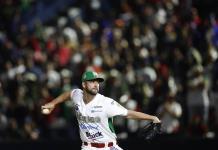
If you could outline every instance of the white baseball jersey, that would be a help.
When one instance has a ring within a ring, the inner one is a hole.
[[[80,137],[82,141],[99,143],[104,142],[116,141],[116,136],[113,125],[112,126],[113,117],[118,115],[122,116],[126,116],[127,114],[127,109],[122,106],[114,100],[110,98],[104,96],[98,93],[88,104],[85,104],[83,100],[83,91],[80,89],[74,89],[71,93],[71,99],[73,102],[74,108],[78,122],[80,130]]]

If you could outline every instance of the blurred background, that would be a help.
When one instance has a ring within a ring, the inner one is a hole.
[[[152,141],[146,141],[138,137],[139,130],[145,122],[130,120],[119,118],[114,120],[115,129],[121,146],[125,149],[135,149],[136,145],[149,149],[202,148],[210,148],[216,145],[218,130],[218,6],[216,0],[89,0],[0,0],[0,149],[65,149],[68,145],[72,149],[80,150],[80,142],[76,120],[72,110],[70,101],[62,104],[54,110],[52,114],[44,117],[41,113],[41,105],[51,100],[63,92],[80,87],[81,76],[84,70],[91,69],[101,74],[107,80],[101,85],[101,93],[114,99],[127,108],[159,116],[163,123],[163,134]]]

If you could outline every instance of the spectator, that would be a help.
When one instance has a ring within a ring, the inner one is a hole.
[[[204,128],[208,128],[209,110],[209,103],[208,86],[205,81],[205,79],[203,75],[203,67],[199,65],[196,65],[192,67],[189,73],[188,84],[189,89],[187,93],[187,103],[188,111],[189,119],[188,117],[189,124],[191,127],[194,123],[195,124],[198,126],[204,126]],[[202,133],[202,137],[203,136],[207,133]],[[207,129],[203,130],[206,132]]]
[[[169,93],[166,98],[164,102],[159,106],[157,110],[157,114],[159,114],[160,119],[161,117],[163,128],[163,132],[166,134],[178,134],[181,130],[181,122],[182,110],[183,112],[182,107],[180,103],[176,101],[176,95],[171,93]]]
[[[182,108],[182,117],[180,125],[188,129],[191,135],[202,135],[207,129],[210,117],[210,105],[215,111],[216,124],[218,124],[217,83],[217,34],[217,13],[212,11],[210,16],[205,12],[202,17],[202,11],[194,7],[194,1],[169,0],[165,1],[153,0],[146,1],[140,0],[134,1],[110,0],[85,2],[85,6],[81,3],[85,1],[77,1],[76,5],[68,5],[67,3],[72,1],[44,1],[24,1],[6,0],[0,2],[1,6],[0,15],[0,78],[2,89],[0,100],[0,106],[1,118],[8,138],[28,138],[33,139],[42,138],[41,130],[45,131],[53,123],[58,128],[68,128],[67,123],[71,116],[65,116],[65,111],[69,111],[68,106],[61,107],[52,117],[52,123],[49,117],[42,119],[38,111],[38,105],[43,101],[47,100],[72,87],[78,86],[82,72],[89,67],[105,75],[106,81],[102,91],[106,95],[118,99],[122,96],[121,93],[131,93],[131,103],[136,104],[143,111],[149,111],[156,112],[158,107],[164,105],[167,91],[174,89],[178,90],[175,101],[182,99],[179,103]],[[37,12],[37,10],[63,7],[52,7],[52,5],[57,6],[58,3],[69,6],[59,14],[55,9],[50,13]],[[17,112],[17,108],[24,110],[21,118],[14,116]],[[195,70],[197,64],[201,67],[200,72]],[[66,70],[73,71],[72,75],[67,74]],[[130,130],[136,132],[132,124]],[[51,19],[49,14],[54,14],[55,17]],[[208,52],[212,54],[208,58]],[[213,130],[218,130],[218,126]],[[44,88],[45,92],[41,93]]]

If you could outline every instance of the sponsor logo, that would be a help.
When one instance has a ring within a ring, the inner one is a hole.
[[[118,103],[119,102],[113,101],[112,100],[111,105],[115,105],[115,104],[119,107],[123,107]]]
[[[99,123],[101,121],[100,117],[97,117],[83,116],[80,112],[76,112],[76,116],[78,120],[78,121],[86,123]]]
[[[102,108],[104,106],[93,106],[93,108]]]
[[[74,108],[75,111],[79,111],[79,106],[80,105],[76,104],[75,103]]]
[[[103,137],[102,133],[98,131],[98,132],[92,134],[88,132],[85,132],[87,137],[89,138],[87,139],[91,139],[102,138]]]
[[[93,106],[91,112],[92,113],[98,112],[102,112],[103,110],[102,111],[103,106],[102,106],[96,105],[98,106]]]
[[[96,125],[93,125],[81,123],[80,126],[81,129],[86,130],[94,130],[98,131],[98,125],[94,126]]]
[[[102,110],[91,110],[91,113],[100,112],[102,112]]]

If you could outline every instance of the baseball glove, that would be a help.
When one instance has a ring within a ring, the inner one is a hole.
[[[139,130],[139,137],[140,137],[146,140],[150,140],[154,139],[154,138],[162,133],[161,127],[161,123],[155,123],[151,122],[147,124],[145,126]]]

